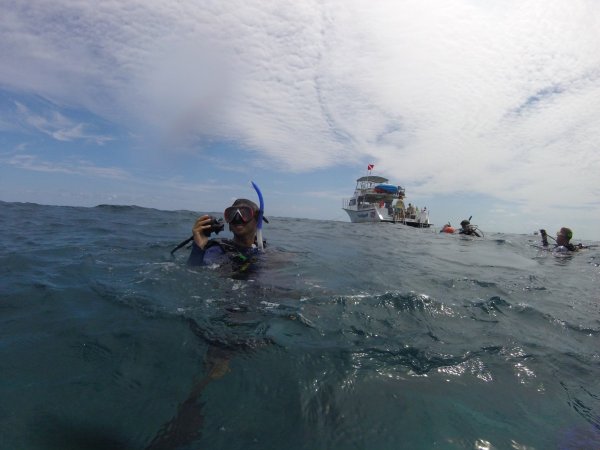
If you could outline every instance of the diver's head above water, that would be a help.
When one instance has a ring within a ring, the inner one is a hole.
[[[225,209],[223,216],[226,223],[229,224],[229,229],[233,234],[233,240],[238,246],[250,248],[254,244],[257,237],[257,231],[260,214],[260,208],[251,200],[241,198],[235,200],[231,206]],[[193,227],[193,240],[200,249],[204,249],[208,243],[212,224],[215,219],[208,215],[203,215],[197,219]]]
[[[255,240],[256,236],[259,213],[259,207],[253,202],[247,199],[236,199],[231,206],[225,209],[224,214],[224,219],[229,225],[229,229],[234,235],[234,242],[245,247],[251,247]]]
[[[240,222],[247,223],[258,217],[259,211],[259,207],[253,202],[247,199],[236,199],[231,206],[225,209],[224,214],[224,218],[227,223],[233,223]]]
[[[562,227],[557,233],[556,244],[559,246],[567,246],[570,242],[571,238],[573,237],[573,233],[571,229],[566,227]]]

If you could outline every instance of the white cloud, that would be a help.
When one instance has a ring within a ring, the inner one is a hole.
[[[15,155],[6,155],[0,157],[0,162],[7,165],[15,168],[35,171],[40,172],[59,173],[107,178],[123,180],[130,178],[130,175],[123,169],[115,167],[104,167],[95,165],[87,161],[62,162],[60,163],[44,160],[34,155],[28,154],[17,154]]]
[[[86,130],[90,127],[83,123],[76,123],[57,111],[50,111],[43,115],[31,111],[23,104],[19,102],[15,102],[15,113],[11,115],[15,121],[20,123],[25,128],[30,127],[49,136],[58,141],[68,141],[81,140],[92,141],[100,145],[113,140],[113,138],[108,136],[92,133]]]
[[[301,171],[338,165],[374,162],[384,175],[401,174],[400,183],[419,187],[421,194],[474,192],[514,200],[526,207],[571,203],[590,204],[599,195],[597,143],[600,137],[600,3],[588,0],[547,0],[489,2],[418,0],[373,2],[366,0],[279,2],[272,1],[168,2],[155,0],[90,2],[57,0],[53,2],[11,3],[0,7],[0,50],[6,63],[0,67],[0,85],[40,94],[63,103],[83,107],[113,120],[151,127],[159,131],[163,144],[186,143],[199,137],[239,141],[259,166],[269,159],[284,170]],[[58,140],[107,139],[86,131],[86,124],[70,123],[62,115],[30,117],[28,123]]]

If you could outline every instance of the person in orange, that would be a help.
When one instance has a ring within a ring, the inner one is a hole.
[[[451,226],[451,225],[448,221],[448,223],[443,226],[443,227],[440,231],[440,233],[447,233],[452,234],[455,232],[455,228]]]

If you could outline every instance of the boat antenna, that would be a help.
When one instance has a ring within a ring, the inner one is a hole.
[[[264,202],[262,194],[258,186],[252,180],[251,183],[257,194],[259,199],[259,213],[257,225],[257,244],[260,251],[264,251],[264,244],[262,236],[262,230],[264,210]]]

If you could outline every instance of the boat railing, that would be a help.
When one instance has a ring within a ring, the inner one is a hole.
[[[406,190],[402,189],[395,193],[391,193],[379,192],[372,188],[367,188],[363,189],[356,189],[354,195],[357,196],[365,196],[367,195],[372,196],[383,197],[398,198],[403,199],[405,196],[405,191]]]
[[[378,205],[369,202],[359,203],[357,202],[355,198],[350,198],[352,199],[342,199],[342,208],[345,209],[357,210],[371,209],[375,206],[377,206]]]
[[[355,195],[362,195],[375,194],[375,192],[374,188],[371,187],[367,188],[355,189]]]

